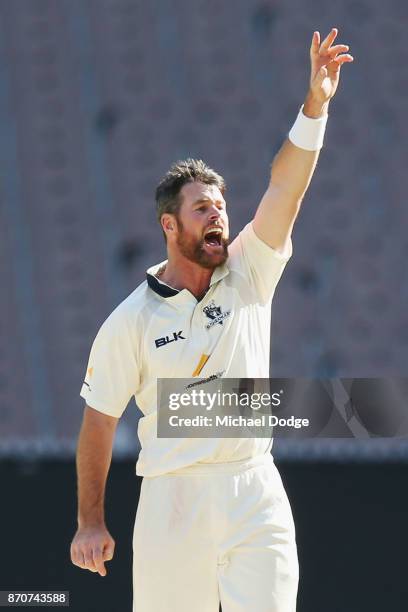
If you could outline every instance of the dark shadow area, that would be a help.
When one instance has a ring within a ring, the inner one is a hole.
[[[301,572],[298,612],[382,612],[386,609],[395,612],[405,612],[408,598],[408,585],[406,579],[406,518],[408,514],[408,500],[406,483],[407,465],[354,464],[307,464],[285,463],[278,465],[292,505],[297,531]],[[141,479],[135,476],[133,462],[117,462],[112,466],[107,491],[107,523],[116,543],[115,558],[108,566],[108,575],[104,578],[71,565],[69,557],[70,542],[75,529],[76,502],[75,497],[75,468],[73,462],[3,462],[0,467],[3,496],[1,505],[2,553],[1,589],[27,589],[70,590],[70,609],[74,612],[131,612],[131,543],[133,524]]]

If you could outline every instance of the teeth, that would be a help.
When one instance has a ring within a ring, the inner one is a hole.
[[[222,228],[212,228],[206,232],[205,236],[207,236],[214,233],[219,234],[223,233],[222,232]]]

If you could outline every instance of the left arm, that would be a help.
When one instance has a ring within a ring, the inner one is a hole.
[[[258,237],[271,247],[279,251],[283,251],[290,236],[304,196],[311,181],[319,157],[320,149],[314,150],[308,150],[295,145],[287,138],[281,148],[273,160],[269,185],[257,209],[253,222],[253,228]],[[327,114],[330,101],[336,91],[339,80],[341,65],[346,62],[354,61],[352,56],[341,52],[348,50],[348,45],[331,45],[337,35],[337,30],[333,28],[321,45],[319,32],[314,32],[310,50],[311,66],[310,88],[305,100],[302,113],[311,120],[317,120]]]

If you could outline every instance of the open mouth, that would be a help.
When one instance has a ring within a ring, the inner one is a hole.
[[[213,247],[221,246],[222,234],[222,228],[210,228],[206,233],[204,237],[204,241],[206,245]]]

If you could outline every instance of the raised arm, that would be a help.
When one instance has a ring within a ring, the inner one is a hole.
[[[119,419],[104,414],[86,406],[78,442],[77,453],[78,503],[78,528],[71,545],[71,560],[76,566],[98,573],[102,576],[106,576],[106,570],[104,562],[112,559],[115,544],[105,525],[104,502],[106,482],[112,456],[113,441],[117,425]]]
[[[330,102],[337,89],[342,63],[353,61],[353,57],[345,53],[350,47],[342,44],[331,46],[338,32],[334,27],[321,44],[319,31],[314,32],[310,49],[311,70],[310,87],[297,121],[273,161],[269,185],[259,205],[253,221],[253,229],[260,239],[276,250],[283,250],[290,236],[304,196],[312,178],[318,159]]]

